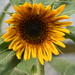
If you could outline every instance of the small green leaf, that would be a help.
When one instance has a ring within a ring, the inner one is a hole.
[[[64,10],[60,15],[71,15],[75,13],[75,0],[59,0],[55,2],[53,6],[54,10],[55,9],[61,5],[66,4],[66,6]]]
[[[31,58],[30,60],[24,61],[25,60],[21,61],[22,62],[18,64],[17,68],[22,70],[24,72],[29,75],[31,74],[31,70],[34,64],[35,66],[36,62],[36,59],[34,58],[35,59]]]
[[[0,75],[9,75],[13,70],[20,62],[22,60],[18,60],[16,56],[15,57],[15,52],[13,51],[7,51],[3,53],[1,55],[0,53],[0,57],[4,56],[5,53],[7,54],[6,57],[4,57],[4,58],[0,60]],[[7,52],[8,53],[6,53],[6,52]]]
[[[62,75],[67,75],[69,74],[64,74],[64,73],[68,67],[69,66],[73,64],[71,62],[66,60],[67,59],[57,58],[52,58],[54,59],[50,62],[49,63],[52,67]]]

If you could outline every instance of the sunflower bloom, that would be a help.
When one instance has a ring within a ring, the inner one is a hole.
[[[9,44],[9,49],[11,49],[15,51],[16,51],[16,55],[18,59],[21,59],[23,55],[24,60],[30,59],[30,57],[34,58],[38,57],[39,60],[42,65],[44,65],[44,61],[50,61],[52,58],[52,52],[54,55],[58,55],[59,53],[59,52],[55,46],[56,45],[58,45],[64,48],[65,48],[65,45],[60,41],[64,41],[65,39],[64,37],[65,33],[70,33],[70,31],[68,29],[64,28],[63,27],[71,25],[71,22],[60,22],[60,20],[67,19],[70,17],[66,15],[58,16],[64,9],[65,7],[65,5],[62,5],[56,9],[52,10],[50,5],[45,7],[42,3],[36,4],[37,3],[31,4],[26,2],[22,5],[16,6],[14,6],[14,8],[16,12],[16,13],[13,14],[10,19],[6,20],[6,23],[11,24],[7,29],[7,33],[6,33],[1,37],[5,39],[3,40],[7,42],[11,41],[10,46]]]

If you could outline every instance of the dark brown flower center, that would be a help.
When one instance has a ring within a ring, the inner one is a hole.
[[[29,43],[35,44],[39,44],[44,42],[47,36],[47,27],[46,23],[41,20],[40,18],[36,17],[32,16],[34,17],[30,17],[27,21],[22,22],[19,26],[20,33],[22,38]]]
[[[27,33],[26,34],[30,35],[28,36],[31,37],[34,39],[35,38],[37,38],[42,35],[40,34],[42,33],[44,28],[40,22],[36,20],[29,20],[26,24],[25,22],[26,26],[25,24],[24,29],[23,31]]]

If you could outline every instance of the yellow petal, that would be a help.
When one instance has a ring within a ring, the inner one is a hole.
[[[15,29],[16,31],[17,26],[9,26],[7,29],[7,31],[9,31],[13,29]]]
[[[10,44],[8,48],[8,49],[12,49],[16,41],[17,43],[19,39],[19,37],[15,37],[15,38]]]
[[[44,16],[46,17],[50,17],[50,18],[54,16],[57,12],[56,10],[50,10],[50,12],[49,12]]]
[[[53,40],[52,41],[56,44],[64,48],[66,47],[62,42],[58,40],[53,38]]]
[[[69,16],[67,15],[64,15],[51,19],[51,21],[57,21],[65,19],[69,19]]]
[[[24,50],[24,48],[20,49],[16,52],[16,54],[17,58],[20,59],[21,59],[21,56]]]
[[[4,34],[1,38],[5,38],[9,36],[9,32],[8,32]]]
[[[46,10],[50,10],[51,8],[51,6],[49,5],[44,9]]]
[[[55,34],[59,36],[65,36],[65,33],[55,30],[52,30],[52,34],[54,34],[55,36]]]
[[[39,10],[37,10],[38,8],[36,3],[34,3],[33,6],[33,13],[38,14],[39,14]]]
[[[44,61],[41,54],[41,50],[39,48],[38,53],[38,58],[41,64],[44,65]]]
[[[50,50],[53,54],[58,55],[59,53],[57,49],[56,48],[53,43],[49,42],[49,44],[47,43],[44,44],[47,46],[48,50]]]
[[[53,39],[54,38],[60,41],[64,41],[65,39],[61,34],[60,36],[56,34],[55,35],[51,35],[50,38]]]
[[[20,45],[17,44],[15,48],[13,46],[13,50],[16,51],[23,48],[23,44],[18,44]]]
[[[31,4],[27,2],[25,2],[24,5],[24,7],[32,7],[32,4]]]
[[[47,47],[44,43],[43,48],[44,46],[43,50],[44,48],[43,52],[44,50],[46,54],[48,56],[46,57],[48,60],[49,62],[52,58],[52,54],[50,49],[48,48]],[[47,60],[46,59],[46,61],[47,61]]]
[[[36,53],[37,51],[34,47],[32,50],[32,58],[35,58],[36,57]]]
[[[72,22],[54,22],[55,24],[55,26],[59,27],[63,27],[68,26],[72,24]]]
[[[14,30],[9,30],[11,31],[6,33],[0,38],[4,38],[9,40],[10,39],[14,38],[15,36],[16,31]]]
[[[11,24],[15,25],[19,25],[19,24],[18,20],[15,20],[11,18],[11,19],[6,20],[5,22]]]
[[[21,14],[24,13],[20,11],[22,10],[17,6],[14,6],[15,11]]]
[[[38,9],[38,14],[43,14],[44,10],[45,9],[43,4],[41,3],[40,3],[37,5]]]
[[[71,33],[70,32],[68,29],[64,28],[58,28],[57,30],[67,33]]]
[[[65,5],[66,4],[62,5],[56,9],[57,13],[56,16],[57,16],[64,10],[65,6]]]
[[[14,39],[16,37],[12,35],[15,35],[13,34],[9,36],[4,39],[4,41],[8,42]]]
[[[28,51],[27,44],[24,52],[24,60],[27,60],[28,58]]]
[[[29,46],[27,50],[28,50],[28,54],[27,59],[30,59],[32,48]]]
[[[15,44],[13,45],[13,49],[15,52],[17,48],[20,43],[20,41],[19,41],[15,42]]]
[[[45,50],[42,50],[41,55],[42,53],[42,56],[45,61],[49,61],[48,58],[47,54],[46,54]]]
[[[22,20],[22,15],[15,13],[12,15],[12,19],[18,20],[18,21]]]

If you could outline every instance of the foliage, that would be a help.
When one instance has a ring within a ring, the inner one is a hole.
[[[61,58],[58,57],[54,57],[52,61],[48,63],[54,68],[54,69],[60,73],[60,75],[74,75],[75,73],[75,62],[72,62],[66,59],[59,57]]]
[[[16,58],[15,53],[14,51],[8,49],[8,47],[10,43],[11,42],[4,42],[4,40],[0,38],[0,75],[35,75],[32,73],[36,73],[37,71],[37,66],[36,68],[37,62],[36,64],[36,59],[31,59],[26,61],[20,60],[19,60]],[[17,5],[18,7],[21,3],[22,4],[26,2],[35,3],[40,3],[40,2],[44,4],[45,5],[51,5],[52,7],[52,9],[56,9],[58,7],[63,4],[66,4],[66,8],[65,9],[60,15],[71,15],[75,13],[75,0],[40,0],[42,1],[38,0],[10,0],[10,2],[13,6]],[[62,75],[74,75],[75,73],[75,62],[69,61],[68,60],[56,57],[54,57],[52,61],[48,63],[52,66],[52,67]],[[72,32],[70,34],[66,34],[65,37],[73,40],[74,43],[75,41],[75,30],[74,32],[75,26],[68,26],[67,29],[68,29]],[[5,14],[3,12],[3,16],[0,16],[0,25],[2,21]],[[1,32],[1,28],[0,30]],[[9,5],[10,7],[10,4]]]

